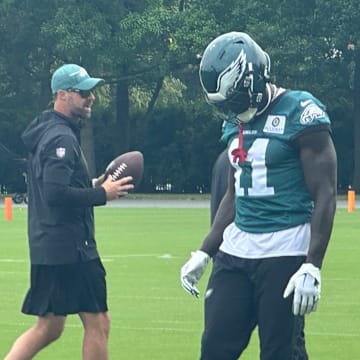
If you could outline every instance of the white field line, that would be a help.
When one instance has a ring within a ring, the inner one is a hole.
[[[100,257],[105,258],[133,258],[146,257],[165,258],[174,258],[176,257],[170,254],[112,254],[110,255],[103,255]]]
[[[151,327],[147,326],[141,327],[133,327],[123,326],[112,323],[112,328],[123,330],[144,331],[165,331],[188,332],[198,332],[198,329],[192,329],[188,327]],[[360,337],[360,332],[349,332],[345,333],[339,332],[316,332],[306,331],[306,336],[317,336],[350,337]],[[74,327],[78,328],[83,326],[81,324],[77,325],[78,324],[70,324],[65,326]],[[174,324],[180,323],[177,321],[172,321],[174,322],[168,321]]]
[[[179,258],[176,256],[174,256],[170,254],[113,254],[111,255],[100,255],[101,259],[111,260],[119,258],[133,258],[150,257],[164,259],[168,259]],[[4,258],[0,258],[0,263],[20,263],[29,262],[29,260],[27,259],[18,259]]]
[[[136,300],[141,300],[148,301],[146,300],[163,301],[179,301],[179,296],[145,296],[127,295],[129,296],[123,295],[114,295],[112,294],[111,298],[114,299],[120,299],[129,300],[127,299]]]
[[[154,327],[145,326],[141,327],[122,326],[117,324],[113,322],[111,326],[113,328],[126,331],[152,331],[150,332],[159,331],[163,332],[166,331],[172,332],[193,333],[198,333],[200,330],[189,327]],[[333,337],[356,338],[360,338],[360,332],[349,332],[345,333],[341,332],[312,332],[306,330],[306,336]],[[10,326],[22,327],[28,325],[22,322],[7,324],[7,326],[3,328],[2,332],[10,332]],[[82,328],[80,321],[79,324],[73,324],[75,323],[65,325],[65,332],[67,327],[70,328]],[[179,322],[174,322],[175,324]]]
[[[155,327],[143,326],[139,327],[125,326],[117,325],[116,323],[112,323],[111,327],[114,328],[127,331],[160,331],[179,332],[198,333],[200,330],[189,327],[170,327],[172,326],[165,327],[161,327],[153,326]],[[330,337],[360,338],[360,332],[349,332],[345,333],[341,332],[314,332],[306,330],[306,335],[307,337],[311,336]],[[65,332],[67,327],[70,328],[82,328],[80,321],[78,325],[73,323],[69,324],[65,324]],[[25,326],[26,324],[22,322],[12,323],[11,326]],[[3,328],[3,331],[8,332],[6,328]],[[177,321],[173,321],[174,324],[178,323]]]

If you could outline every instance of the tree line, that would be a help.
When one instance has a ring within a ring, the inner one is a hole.
[[[208,192],[212,165],[224,145],[219,142],[222,120],[204,101],[198,78],[198,67],[202,52],[212,39],[222,33],[230,31],[243,31],[249,33],[270,55],[272,62],[272,81],[283,87],[310,91],[326,105],[332,121],[333,136],[339,160],[339,189],[344,191],[350,186],[360,191],[360,125],[359,112],[360,56],[358,40],[360,33],[360,5],[358,1],[292,0],[246,1],[214,0],[210,2],[199,0],[120,0],[113,2],[102,0],[5,0],[0,3],[0,142],[10,153],[0,149],[0,183],[13,188],[22,187],[21,162],[13,160],[13,153],[21,158],[26,156],[20,137],[25,127],[40,111],[51,106],[50,78],[53,71],[63,63],[76,63],[85,67],[92,76],[103,77],[107,84],[96,91],[96,102],[92,119],[83,130],[82,141],[92,175],[100,174],[111,159],[120,153],[136,149],[144,152],[145,164],[144,178],[139,191]]]

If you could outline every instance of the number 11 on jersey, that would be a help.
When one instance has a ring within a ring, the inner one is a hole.
[[[251,169],[251,187],[247,187],[247,194],[250,196],[269,196],[274,195],[274,187],[267,187],[267,169],[265,160],[265,156],[269,140],[264,138],[257,138],[253,143],[249,149],[247,154],[246,161],[250,163]],[[236,169],[235,174],[235,188],[237,196],[245,196],[245,189],[246,188],[242,187],[241,180],[242,170],[239,165],[235,165]],[[232,143],[229,150],[230,152],[238,146],[236,138]]]

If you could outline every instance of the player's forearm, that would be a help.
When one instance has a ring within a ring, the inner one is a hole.
[[[307,261],[320,268],[322,264],[331,234],[336,206],[337,167],[336,152],[329,133],[323,131],[320,131],[303,136],[297,140],[301,150],[301,160],[306,184],[314,202],[314,207],[311,222],[311,239],[307,259]]]
[[[331,235],[333,225],[333,221],[336,208],[336,195],[329,195],[326,201],[321,201],[320,205],[315,202],[311,224],[311,239],[308,254],[306,261],[320,268],[321,268],[322,264],[327,248]]]
[[[233,195],[226,194],[223,199],[216,214],[213,224],[209,233],[205,238],[202,244],[200,249],[208,254],[213,257],[218,250],[223,240],[223,233],[226,227],[234,220],[235,214],[235,208],[234,199]]]

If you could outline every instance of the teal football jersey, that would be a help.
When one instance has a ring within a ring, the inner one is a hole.
[[[312,200],[305,183],[299,156],[299,152],[294,143],[295,138],[305,132],[316,131],[323,128],[330,132],[330,121],[324,105],[308,92],[300,91],[287,91],[274,100],[266,111],[250,122],[243,125],[243,147],[247,152],[245,162],[234,161],[232,151],[238,148],[238,124],[228,122],[224,125],[222,139],[228,143],[228,155],[231,163],[235,170],[236,215],[235,223],[241,230],[253,233],[264,233],[277,231],[293,227],[310,221],[313,207]]]

